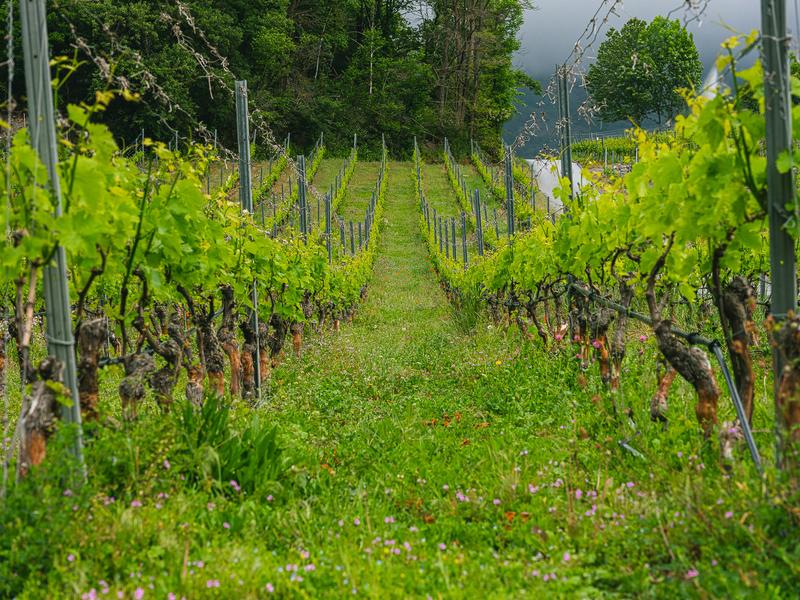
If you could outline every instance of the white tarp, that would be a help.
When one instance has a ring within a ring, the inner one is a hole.
[[[560,160],[545,159],[528,159],[528,164],[533,166],[534,173],[540,193],[550,199],[550,204],[551,212],[557,212],[563,209],[563,204],[560,200],[556,198],[554,190],[560,186],[559,180],[561,176],[561,164]],[[585,183],[580,165],[573,161],[573,193],[577,194]]]

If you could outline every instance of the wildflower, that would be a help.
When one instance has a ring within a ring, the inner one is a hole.
[[[134,596],[135,600],[140,600],[144,597],[144,593],[145,593],[143,588],[137,588],[134,593]]]
[[[272,502],[274,499],[274,498],[271,494],[269,495],[268,495],[266,499],[268,502]]]
[[[339,527],[343,527],[344,523],[345,522],[341,519],[337,521],[339,522],[338,523]]]
[[[596,339],[596,340],[593,341],[592,344],[595,349],[599,349],[603,346],[602,345],[601,341]]]
[[[627,482],[626,485],[629,488],[633,488],[635,485],[635,483],[633,482]]]
[[[173,592],[169,592],[167,598],[167,600],[177,600],[177,597]]]
[[[307,564],[304,568],[306,572],[309,572],[317,570],[315,566],[312,562],[311,564]]]
[[[359,526],[361,523],[360,519],[357,517],[355,518],[354,518],[353,522],[355,526]]]
[[[499,358],[498,360],[496,360],[495,364],[497,365],[495,366],[499,366],[503,363],[502,362]]]
[[[582,490],[581,489],[577,489],[575,492],[575,498],[579,500],[582,498],[583,494]]]
[[[69,554],[67,557],[68,562],[72,562],[76,559],[75,558],[74,554]]]
[[[395,522],[395,520],[393,516],[387,516],[386,518],[385,516],[384,522],[387,524],[391,524]]]
[[[131,502],[130,506],[134,508],[141,507],[142,505],[142,503],[137,499],[136,499]]]
[[[445,549],[446,551],[446,544],[442,543],[441,542],[438,546],[440,550],[444,551]]]
[[[727,511],[725,514],[725,518],[727,519],[731,519],[732,518],[734,514],[733,511]]]
[[[274,587],[272,583],[267,583],[265,587],[267,592],[270,593],[274,593],[275,588]]]
[[[73,494],[74,493],[70,490],[72,489],[65,489],[63,493],[63,496],[67,497],[71,497]]]
[[[571,560],[571,556],[569,552],[565,552],[563,555],[562,559],[565,563],[570,561]]]
[[[693,568],[692,568],[690,569],[689,569],[685,575],[685,579],[688,580],[695,578],[699,576],[699,571]]]
[[[165,470],[169,470],[171,467],[171,466],[170,462],[166,459],[165,458],[162,464]]]
[[[493,504],[496,506],[500,505],[501,502],[500,499],[496,498],[493,500]]]
[[[556,334],[555,336],[555,340],[557,341],[561,341],[563,339],[563,335],[561,334]]]
[[[209,502],[208,504],[207,502],[207,509],[208,511],[212,511],[215,509],[215,505],[213,502]]]
[[[645,342],[647,340],[647,336],[645,335],[640,335],[639,340],[641,342]]]
[[[242,490],[240,486],[236,480],[231,480],[229,483],[232,488],[238,493]]]
[[[442,488],[444,491],[448,491],[449,490],[449,486],[448,484],[444,484],[442,487]]]
[[[230,529],[230,524],[228,522],[224,522],[223,524],[223,528],[228,529]]]

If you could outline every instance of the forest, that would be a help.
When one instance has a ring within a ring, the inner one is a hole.
[[[141,132],[154,139],[191,141],[199,122],[218,134],[220,143],[231,147],[236,137],[230,126],[234,112],[234,99],[223,90],[236,79],[248,80],[252,99],[280,139],[291,133],[300,146],[313,144],[320,131],[326,131],[331,149],[346,149],[354,131],[360,131],[364,149],[379,155],[381,133],[396,141],[417,133],[432,140],[447,136],[466,147],[471,136],[494,148],[499,142],[501,128],[513,112],[521,88],[538,89],[540,84],[512,66],[512,54],[519,46],[517,35],[527,2],[516,0],[250,0],[97,0],[56,0],[47,5],[52,57],[74,57],[94,68],[78,68],[60,89],[59,100],[63,105],[91,100],[97,90],[128,88],[140,94],[142,100],[134,103],[121,99],[110,104],[103,118],[122,145],[132,144]],[[22,62],[18,62],[15,81],[22,86]],[[24,96],[19,86],[14,95]]]

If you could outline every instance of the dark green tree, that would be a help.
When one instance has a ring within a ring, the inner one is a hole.
[[[601,118],[605,121],[631,120],[639,124],[650,117],[661,123],[674,117],[685,106],[679,90],[688,89],[696,90],[702,79],[702,65],[692,35],[677,21],[658,16],[650,23],[635,18],[628,21],[621,30],[611,29],[599,49],[596,61],[590,66],[586,82],[590,96],[599,109]]]
[[[514,113],[518,87],[538,87],[538,83],[513,68],[512,57],[527,0],[92,0],[53,0],[48,3],[51,53],[55,56],[75,56],[85,63],[59,90],[59,107],[92,99],[97,91],[120,88],[120,76],[129,82],[131,90],[142,95],[139,102],[116,99],[102,116],[120,142],[131,144],[143,128],[151,139],[172,140],[176,129],[182,139],[198,139],[201,126],[218,132],[220,142],[229,148],[235,147],[234,104],[231,92],[234,79],[247,79],[252,109],[258,109],[279,141],[291,132],[295,147],[310,146],[323,130],[329,149],[346,151],[357,132],[363,157],[378,151],[382,132],[395,149],[409,151],[412,136],[438,142],[446,135],[457,144],[475,136],[487,149],[499,145],[502,124]],[[16,79],[18,107],[24,109],[22,61],[18,60]]]

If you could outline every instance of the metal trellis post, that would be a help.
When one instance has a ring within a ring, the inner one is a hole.
[[[237,133],[239,156],[239,179],[240,201],[242,210],[254,214],[252,190],[248,100],[247,84],[245,80],[236,81],[235,95],[236,105]],[[255,343],[255,354],[253,358],[254,368],[254,382],[257,396],[260,396],[261,384],[260,362],[259,358],[260,350],[258,307],[258,295],[257,284],[255,279],[252,284],[251,299],[253,308],[250,317]]]
[[[793,169],[789,169],[784,173],[780,172],[777,166],[778,159],[786,152],[791,156],[792,144],[792,107],[790,94],[789,49],[791,38],[787,36],[786,17],[786,0],[762,0],[762,36],[765,85],[768,202],[769,208],[770,259],[772,291],[771,314],[778,321],[784,320],[788,313],[796,310],[796,259],[793,238],[785,228],[788,221],[797,215]],[[776,454],[779,466],[781,464],[785,430],[778,392],[778,388],[784,365],[779,351],[775,349],[772,354],[775,373],[776,424],[778,450]]]
[[[49,60],[47,13],[44,0],[20,0],[20,6],[26,87],[28,100],[29,124],[30,137],[39,157],[46,167],[57,216],[62,214],[60,181],[57,165],[57,142]],[[62,406],[62,420],[75,424],[77,429],[72,451],[85,481],[86,475],[83,459],[83,442],[74,339],[73,335],[66,253],[63,246],[57,246],[51,263],[43,268],[43,287],[45,295],[48,353],[58,359],[64,366],[64,383],[72,398],[71,406]]]

